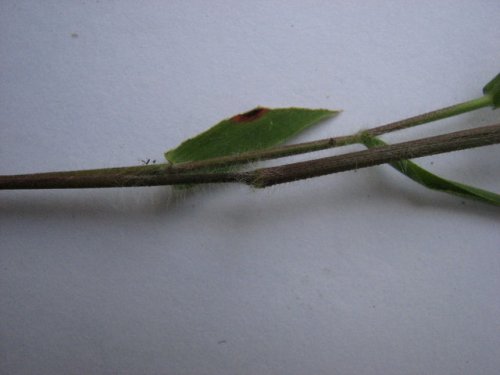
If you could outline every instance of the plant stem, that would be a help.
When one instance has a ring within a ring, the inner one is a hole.
[[[377,127],[368,130],[369,135],[376,136],[390,132],[400,130],[419,125],[469,112],[482,108],[492,106],[493,104],[493,98],[489,95],[484,95],[484,96],[464,102],[419,115]]]
[[[278,158],[359,143],[363,134],[374,136],[415,126],[493,105],[493,99],[489,94],[482,97],[412,117],[356,133],[351,135],[327,138],[310,142],[281,146],[268,149],[215,158],[201,161],[181,163],[175,165],[161,164],[98,169],[8,176],[0,176],[0,189],[18,189],[22,180],[22,186],[33,186],[32,189],[55,188],[63,181],[66,188],[76,188],[97,187],[102,182],[106,187],[115,186],[144,186],[147,181],[154,180],[159,176],[179,174],[199,170],[245,164],[250,162]],[[185,180],[194,178],[193,177],[171,178],[172,184],[193,183]],[[206,177],[207,182],[228,182],[217,180],[224,178],[219,175],[213,174],[211,178]],[[111,183],[111,179],[115,179],[115,184]],[[174,182],[180,180],[185,182]]]
[[[109,187],[155,186],[162,185],[195,184],[233,182],[240,182],[259,188],[348,170],[361,168],[406,159],[470,148],[500,143],[500,124],[496,124],[417,140],[379,147],[367,150],[302,162],[238,173],[171,173],[166,165],[161,173],[159,168],[132,167],[127,173],[126,168],[115,168],[111,174],[106,170],[98,170],[92,173],[88,171],[72,172],[62,172],[9,176],[0,176],[0,189],[96,188]],[[370,132],[367,131],[358,135],[362,137]],[[147,169],[155,172],[140,173]]]

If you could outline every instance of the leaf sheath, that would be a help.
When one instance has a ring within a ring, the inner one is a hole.
[[[264,187],[319,176],[391,162],[458,150],[500,143],[500,124],[472,129],[411,141],[346,154],[268,168],[262,168],[248,173],[247,182],[256,187]]]

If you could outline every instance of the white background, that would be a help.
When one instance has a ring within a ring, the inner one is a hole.
[[[189,192],[172,192],[169,187],[62,191],[0,191],[0,374],[497,374],[500,367],[500,217],[498,208],[426,190],[384,165],[261,190],[235,185],[206,187]],[[0,1],[0,174],[22,173],[132,165],[149,158],[161,161],[163,152],[224,118],[260,105],[344,109],[341,115],[302,134],[295,142],[342,135],[480,96],[483,85],[500,71],[500,1]],[[445,176],[499,192],[499,146],[488,147],[419,159],[419,164]],[[499,114],[488,108],[463,116],[384,137],[391,142],[498,122]],[[316,154],[329,155],[347,150],[336,150]]]

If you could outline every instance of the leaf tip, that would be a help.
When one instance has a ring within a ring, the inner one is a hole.
[[[341,109],[335,110],[327,109],[324,111],[327,111],[328,115],[331,116],[335,116],[343,112],[343,110]]]

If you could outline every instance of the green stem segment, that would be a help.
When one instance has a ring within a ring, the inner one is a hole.
[[[193,174],[193,171],[244,164],[250,162],[284,157],[358,143],[362,143],[362,136],[367,135],[374,136],[423,124],[468,112],[485,107],[493,105],[493,97],[488,92],[482,97],[385,125],[369,129],[352,135],[328,138],[310,142],[282,146],[269,149],[210,159],[201,161],[181,163],[174,165],[163,164],[87,170],[7,176],[0,176],[0,189],[35,189],[68,188],[113,187],[148,186],[159,185],[225,182],[246,179],[245,174],[213,173],[201,173]]]
[[[471,100],[447,107],[395,122],[385,125],[370,129],[368,133],[373,136],[377,136],[382,134],[415,126],[443,119],[455,116],[493,105],[493,98],[489,95],[484,95],[484,96]]]

